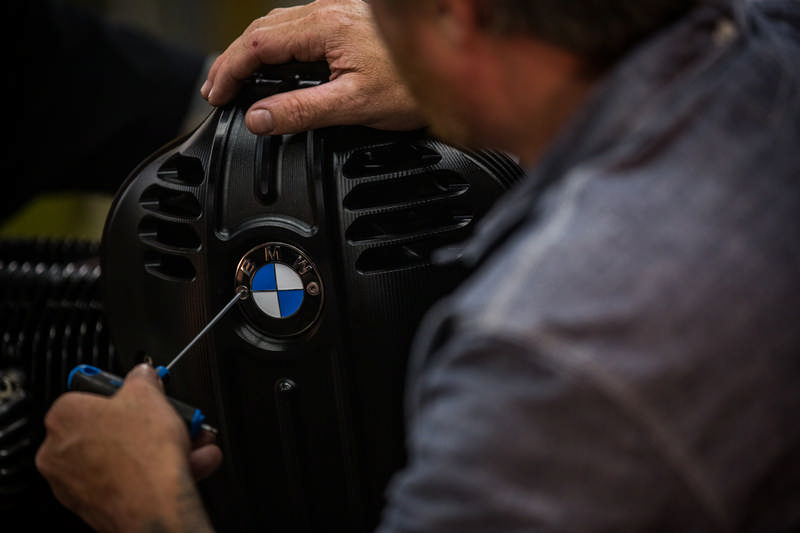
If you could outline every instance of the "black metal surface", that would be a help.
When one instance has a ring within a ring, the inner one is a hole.
[[[273,242],[271,250],[293,250],[296,264],[313,269],[314,294],[307,299],[321,306],[296,315],[290,328],[272,329],[276,321],[255,316],[252,300],[228,315],[174,368],[168,394],[202,409],[221,433],[219,441],[225,455],[222,469],[200,486],[218,531],[368,531],[377,523],[387,480],[404,462],[402,402],[407,354],[413,333],[427,308],[461,282],[461,273],[432,265],[433,250],[464,240],[497,197],[523,175],[521,169],[503,154],[466,152],[444,144],[420,132],[396,133],[353,127],[330,128],[292,136],[256,137],[244,127],[244,112],[249,101],[277,91],[314,85],[327,80],[325,65],[294,65],[256,75],[234,105],[216,110],[192,135],[175,141],[143,162],[120,189],[108,218],[103,238],[101,279],[97,244],[31,240],[0,243],[0,514],[33,530],[58,526],[59,531],[84,531],[86,526],[58,505],[33,467],[33,456],[43,435],[42,418],[47,408],[66,387],[67,374],[77,364],[86,363],[120,375],[147,355],[165,365],[234,294],[238,271],[248,252]]]

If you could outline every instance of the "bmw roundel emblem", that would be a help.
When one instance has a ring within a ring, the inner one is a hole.
[[[245,314],[256,327],[269,335],[277,337],[286,337],[296,335],[305,331],[316,321],[322,308],[323,296],[323,286],[316,267],[302,251],[290,245],[279,243],[267,243],[252,249],[241,259],[236,271],[236,286],[244,285],[250,289],[250,296],[243,307]]]
[[[284,319],[293,316],[300,308],[304,299],[304,286],[303,281],[298,273],[288,265],[273,262],[262,266],[254,275],[251,280],[251,294],[259,309],[272,318]]]

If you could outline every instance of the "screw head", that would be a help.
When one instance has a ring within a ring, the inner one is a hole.
[[[320,291],[320,288],[317,282],[311,282],[307,285],[306,290],[310,296],[315,296],[319,295]]]
[[[295,390],[296,386],[293,380],[287,379],[281,379],[278,384],[277,387],[280,392],[291,392]]]

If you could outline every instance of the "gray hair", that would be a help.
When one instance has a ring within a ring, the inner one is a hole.
[[[572,52],[583,58],[594,67],[603,68],[612,63],[641,40],[669,24],[702,0],[473,0],[478,9],[481,20],[487,29],[503,34],[527,34]],[[412,8],[420,1],[424,2],[429,0],[385,0],[388,4]]]

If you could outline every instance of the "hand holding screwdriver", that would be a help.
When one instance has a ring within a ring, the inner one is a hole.
[[[248,288],[240,287],[233,298],[186,347],[165,367],[153,368],[151,364],[137,365],[124,379],[91,366],[77,366],[70,375],[68,388],[96,394],[65,393],[53,404],[45,418],[46,437],[36,456],[36,466],[49,482],[57,499],[69,509],[84,509],[80,516],[98,531],[117,531],[137,525],[150,525],[154,516],[170,517],[175,513],[175,500],[183,502],[181,508],[193,517],[193,531],[211,531],[210,525],[192,480],[204,479],[218,468],[222,459],[222,451],[214,443],[214,433],[205,431],[202,414],[199,410],[165,397],[162,380],[169,374],[169,370],[237,301],[248,296]],[[142,495],[134,501],[113,497],[130,491]],[[140,489],[131,489],[138,484]]]
[[[123,378],[89,365],[79,365],[70,372],[67,386],[69,390],[88,392],[108,396],[114,395],[123,383]],[[170,369],[239,301],[248,297],[249,291],[245,286],[238,286],[234,296],[209,322],[166,366],[160,366],[155,369],[160,379],[166,379],[170,374]],[[217,435],[216,429],[204,423],[205,415],[198,409],[170,397],[166,398],[185,422],[193,440],[204,431]]]
[[[114,395],[124,382],[122,378],[89,365],[79,365],[71,371],[68,381],[68,389],[74,391],[83,391],[108,396]],[[207,431],[217,435],[217,430],[205,423],[205,416],[201,410],[169,397],[166,398],[175,409],[187,425],[192,440],[198,437],[202,431]]]
[[[193,443],[184,423],[164,396],[163,387],[156,371],[150,366],[141,363],[128,373],[122,385],[112,397],[72,392],[58,397],[45,418],[46,437],[36,457],[36,466],[49,482],[56,497],[69,508],[82,510],[81,517],[98,531],[129,531],[135,526],[144,530],[153,518],[169,516],[176,508],[175,501],[181,501],[183,507],[191,505],[191,515],[199,522],[204,521],[204,513],[192,479],[198,480],[208,476],[221,465],[222,451],[210,442],[214,436],[203,432]],[[119,498],[123,494],[136,494],[136,498]],[[198,526],[193,531],[206,530]]]

